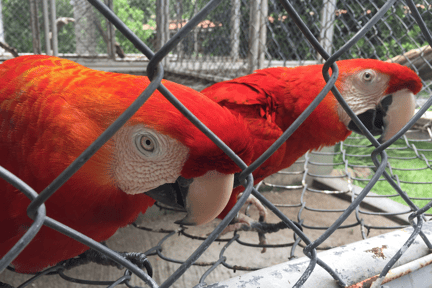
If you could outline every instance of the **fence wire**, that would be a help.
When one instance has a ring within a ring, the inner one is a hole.
[[[425,123],[405,134],[420,118],[432,104],[430,85],[431,68],[427,43],[432,44],[432,39],[424,21],[431,18],[431,7],[426,1],[416,5],[413,1],[338,1],[315,1],[235,0],[230,2],[221,0],[185,2],[179,1],[106,1],[107,5],[98,0],[56,1],[58,17],[56,21],[59,54],[94,58],[104,53],[108,57],[126,57],[138,49],[149,61],[146,71],[152,82],[128,109],[46,189],[39,194],[5,169],[0,167],[0,176],[32,200],[27,210],[35,221],[21,240],[0,261],[0,271],[4,270],[34,237],[42,225],[46,225],[104,254],[126,268],[124,276],[115,281],[91,281],[72,278],[64,274],[64,266],[60,265],[47,269],[19,287],[26,287],[43,275],[57,274],[67,281],[115,287],[124,284],[129,287],[132,274],[136,275],[149,287],[170,287],[193,265],[209,267],[195,287],[205,287],[208,276],[219,264],[229,269],[251,271],[262,267],[230,264],[225,255],[227,248],[235,242],[241,245],[265,248],[291,247],[290,258],[302,246],[304,255],[310,258],[309,266],[293,287],[302,287],[318,264],[328,272],[342,288],[348,285],[332,267],[332,263],[325,263],[317,257],[317,250],[332,248],[321,244],[339,229],[359,227],[365,239],[371,230],[400,228],[409,224],[415,229],[404,246],[388,263],[381,276],[386,274],[419,235],[431,250],[432,245],[421,229],[432,203],[431,198],[427,197],[432,182],[408,177],[406,172],[418,173],[431,170],[432,154],[432,135],[430,123]],[[157,245],[145,252],[145,256],[155,256],[181,265],[166,281],[159,285],[151,278],[151,267],[142,270],[107,247],[46,216],[44,202],[84,164],[83,159],[88,159],[140,108],[156,89],[236,162],[243,171],[239,176],[240,180],[246,179],[246,190],[233,209],[208,237],[190,234],[187,230],[158,230],[134,224],[137,229],[166,234]],[[215,81],[238,76],[265,67],[316,63],[324,59],[326,68],[323,75],[328,83],[307,109],[261,157],[248,166],[180,103],[161,83],[165,70]],[[349,108],[334,85],[338,75],[336,60],[353,57],[387,58],[410,66],[422,76],[424,88],[417,101],[419,111],[400,132],[381,146]],[[279,175],[300,178],[298,185],[281,184],[269,179],[253,188],[252,172],[268,158],[302,123],[330,90],[353,120],[365,133],[366,137],[353,135],[333,151],[308,153],[296,165],[300,170],[281,171]],[[2,0],[3,23],[8,23],[0,40],[6,52],[14,49],[19,53],[41,53],[44,40],[46,44],[44,52],[55,54],[53,35],[46,32],[39,18],[47,19],[41,12],[44,8],[42,2]],[[241,208],[251,193],[281,220],[276,223],[263,223],[251,230],[264,234],[290,228],[294,233],[292,241],[267,245],[246,243],[238,232],[232,238],[218,239],[219,235]],[[177,234],[202,241],[201,245],[184,261],[165,256],[162,247],[163,243]],[[325,209],[308,206],[305,200],[306,193],[348,195],[351,204],[344,209]],[[300,189],[300,200],[296,202],[272,204],[258,190],[267,187],[289,190]],[[368,211],[359,205],[368,199],[393,199],[405,204],[400,211]],[[339,213],[338,218],[328,226],[318,226],[306,222],[304,215],[307,211],[319,213]],[[213,262],[198,262],[199,258],[213,241],[225,243],[217,260]],[[326,184],[325,179],[343,179],[347,189],[332,191],[312,185],[310,179]],[[363,218],[370,215],[385,216],[396,220],[402,225],[392,226],[371,225]],[[387,184],[391,192],[381,195],[371,193],[381,184]],[[24,8],[33,16],[12,21],[14,15]],[[315,242],[308,237],[304,230],[323,231]],[[315,172],[313,166],[322,166],[334,171],[330,174]],[[285,215],[289,209],[296,209],[297,218],[294,222]],[[356,219],[351,223],[342,225],[353,211]],[[26,25],[31,28],[10,30],[15,25]],[[413,193],[425,186],[423,194]],[[326,161],[316,161],[314,157],[324,157]],[[139,7],[142,13],[135,13],[134,7]],[[113,24],[119,33],[114,37],[114,29]],[[306,37],[308,42],[295,40]],[[327,70],[331,68],[333,72],[331,78]],[[356,190],[354,184],[365,188]],[[10,33],[19,30],[22,34]]]

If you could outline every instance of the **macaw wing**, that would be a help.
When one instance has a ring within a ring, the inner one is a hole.
[[[253,144],[254,150],[253,160],[255,160],[263,153],[281,136],[283,132],[275,122],[277,105],[276,107],[272,97],[265,93],[263,89],[256,87],[249,76],[229,81],[217,83],[203,90],[202,93],[222,106],[227,108],[234,114],[244,118],[252,137],[250,140]],[[254,176],[262,179],[271,174],[277,172],[285,153],[285,143],[281,148],[277,150],[273,156],[269,159],[254,172]],[[249,82],[245,83],[246,79]]]
[[[256,118],[260,117],[265,119],[269,122],[274,123],[277,109],[276,96],[280,91],[284,91],[284,87],[274,73],[270,73],[265,70],[258,70],[252,74],[231,80],[217,83],[201,91],[205,95],[222,106],[226,107],[231,110],[239,112],[245,118]],[[272,71],[278,69],[273,67]],[[260,115],[255,115],[257,111]]]
[[[278,78],[264,70],[257,70],[255,73],[234,79],[217,83],[201,91],[201,92],[214,101],[222,105],[226,103],[248,105],[264,104],[267,102],[267,98],[272,97],[273,91],[279,91],[277,90],[284,87],[277,86]]]

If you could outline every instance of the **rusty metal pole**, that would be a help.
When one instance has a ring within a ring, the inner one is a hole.
[[[163,13],[164,9],[165,0],[157,0],[156,3],[156,41],[157,45],[156,46],[156,50],[162,49],[161,48],[166,41],[165,36],[165,29],[163,28],[165,24],[165,13]],[[163,59],[162,62],[163,64]]]
[[[50,0],[51,12],[51,22],[52,32],[51,36],[52,42],[52,48],[53,54],[54,56],[58,56],[58,43],[57,32],[56,13],[56,9],[55,0]]]
[[[115,60],[116,53],[115,48],[115,33],[114,28],[111,22],[107,21],[106,20],[107,32],[107,50],[108,58],[111,59]],[[113,0],[105,0],[105,4],[112,10],[113,10]]]
[[[2,12],[2,1],[0,0],[0,42],[6,43],[5,42],[4,28],[3,23],[3,16],[1,10]],[[3,54],[5,51],[5,49],[1,48],[0,49],[0,54]]]
[[[267,27],[266,23],[268,15],[268,0],[261,0],[260,11],[259,10],[260,14],[259,20],[260,18],[259,37],[258,58],[258,68],[260,69],[264,68],[265,62],[266,41],[267,33]]]
[[[96,41],[96,26],[94,22],[96,16],[93,9],[92,5],[86,0],[71,0],[75,20],[74,24],[76,47],[76,52],[79,56],[86,55],[93,55],[93,56],[97,54],[96,49],[97,44]]]
[[[164,25],[165,37],[165,41],[164,43],[168,42],[168,41],[170,38],[169,19],[170,12],[169,9],[169,0],[165,0],[163,13],[165,14],[164,17],[165,22]],[[163,63],[166,67],[169,63],[169,55],[166,55],[168,56],[164,58],[164,61]]]
[[[230,56],[231,57],[233,62],[237,61],[239,57],[240,37],[240,18],[241,14],[240,9],[240,4],[241,4],[240,0],[233,0],[231,3],[231,18],[230,20],[231,24],[230,43],[231,47]]]
[[[42,0],[43,8],[44,27],[45,39],[45,43],[46,55],[52,55],[51,53],[50,36],[49,21],[48,4],[48,0]]]
[[[192,30],[193,34],[193,54],[195,54],[195,59],[198,59],[198,33],[200,29],[198,24],[198,26],[196,27]],[[197,4],[198,4],[196,0],[194,2],[194,8],[193,12],[194,16],[196,14],[198,10],[197,8]]]
[[[157,49],[160,49],[169,39],[169,0],[157,0],[156,5],[156,22],[157,28],[156,26],[157,36]],[[162,60],[162,64],[165,66],[169,63],[168,61],[168,57],[166,57]]]
[[[183,4],[182,0],[178,0],[175,2],[176,12],[176,32],[178,32],[181,28],[183,25],[182,14],[183,16]],[[183,58],[184,54],[184,41],[181,41],[177,46],[177,65],[180,64]]]
[[[260,17],[260,13],[259,9],[261,0],[251,0],[250,5],[250,11],[249,34],[249,43],[248,66],[248,74],[253,73],[254,70],[258,69],[258,61],[259,39]]]
[[[37,5],[36,0],[29,0],[30,6],[30,21],[32,33],[33,51],[34,54],[41,54],[41,48],[40,39],[39,26],[37,9]]]
[[[162,0],[157,0],[156,3],[156,45],[155,49],[156,51],[160,49],[162,46],[163,40],[163,33],[162,28],[164,20],[163,19],[162,6],[163,5]]]
[[[334,28],[335,16],[336,4],[336,0],[328,0],[324,2],[323,7],[321,11],[321,18],[320,25],[321,23],[320,39],[320,43],[327,53],[332,54],[333,40]],[[318,53],[318,61],[323,61],[322,56]]]

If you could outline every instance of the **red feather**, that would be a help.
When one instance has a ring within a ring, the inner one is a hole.
[[[37,55],[16,58],[0,64],[0,165],[19,177],[39,193],[49,184],[78,156],[127,108],[150,83],[147,78],[92,70],[70,61],[53,57]],[[128,224],[153,204],[154,200],[144,194],[128,195],[115,186],[110,173],[112,141],[110,140],[69,180],[46,202],[48,216],[98,241],[106,240],[119,228]],[[188,147],[190,152],[181,173],[184,178],[198,177],[210,170],[216,170],[222,173],[233,173],[241,171],[224,153],[164,98],[159,92],[155,92],[126,125],[141,123],[176,139]],[[215,103],[192,89],[167,81],[162,83],[192,112],[243,159],[249,164],[251,156],[246,127],[243,121]],[[88,247],[45,226],[13,262],[18,272],[36,272],[48,266],[73,257],[85,251]],[[0,201],[0,257],[7,253],[33,222],[25,212],[31,200],[1,179]]]
[[[312,65],[292,68],[282,67],[269,68],[255,71],[253,74],[214,84],[201,92],[222,106],[226,107],[236,115],[242,116],[245,120],[250,131],[254,152],[252,159],[254,161],[268,149],[311,103],[323,88],[326,83],[322,75],[322,65]],[[345,140],[351,133],[339,119],[337,112],[337,101],[330,91],[315,110],[279,149],[253,173],[255,184],[274,173],[290,166],[300,157],[308,151],[334,145],[339,142]],[[420,79],[412,70],[401,65],[368,59],[337,61],[340,71],[336,86],[339,90],[348,76],[361,69],[372,69],[390,76],[390,80],[386,93],[388,94],[401,89],[407,88],[415,94],[419,92],[422,86]],[[229,203],[218,218],[223,218],[230,210],[235,203],[239,192],[243,191],[243,187],[239,187],[234,190]]]

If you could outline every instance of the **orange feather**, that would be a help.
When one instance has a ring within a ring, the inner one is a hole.
[[[39,193],[50,183],[98,137],[139,95],[151,82],[145,77],[118,74],[91,70],[71,61],[53,57],[36,55],[21,57],[9,60],[0,65],[0,165],[19,177]],[[106,240],[119,228],[131,223],[138,215],[153,204],[154,200],[144,194],[128,195],[115,186],[111,174],[113,143],[111,139],[70,179],[46,202],[48,216],[98,241]],[[184,178],[198,177],[210,170],[216,170],[222,173],[233,173],[241,171],[224,153],[164,98],[157,90],[126,125],[141,123],[159,132],[170,136],[189,148],[189,154],[181,173]],[[192,112],[242,158],[248,163],[251,156],[246,127],[243,122],[228,111],[192,89],[164,80],[163,84]],[[88,247],[45,226],[13,262],[18,272],[36,272],[48,266],[73,257],[85,251]],[[33,222],[25,212],[31,200],[1,179],[0,200],[0,258],[18,241]]]
[[[322,65],[312,65],[292,68],[282,67],[269,68],[256,71],[252,74],[227,81],[217,83],[201,91],[205,95],[222,106],[228,108],[233,114],[244,118],[250,131],[254,153],[252,160],[254,161],[268,149],[311,103],[323,88],[326,83],[322,75]],[[345,140],[351,133],[339,119],[337,112],[338,102],[330,91],[314,111],[279,149],[253,173],[255,184],[274,173],[290,166],[299,158],[308,151],[334,145],[339,142]],[[415,94],[419,92],[422,86],[419,78],[412,70],[401,65],[368,59],[355,59],[336,62],[340,71],[336,86],[340,91],[349,76],[361,69],[372,69],[390,76],[390,80],[386,92],[388,94],[404,88],[411,90]],[[236,202],[238,193],[242,191],[243,187],[239,187],[234,190],[229,203],[219,217],[223,218]]]

